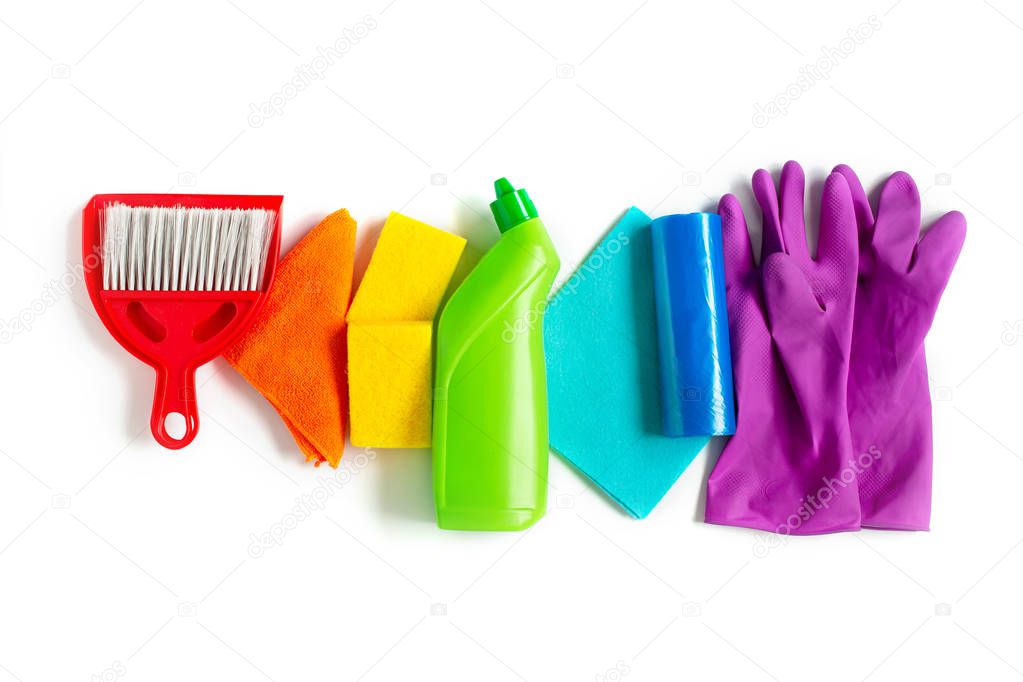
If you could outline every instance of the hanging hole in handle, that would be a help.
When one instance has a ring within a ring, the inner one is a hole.
[[[151,419],[151,430],[157,442],[164,447],[173,450],[184,448],[194,440],[199,427],[198,415],[192,411],[187,405],[166,413],[155,409]]]
[[[186,435],[187,429],[187,421],[184,415],[178,412],[171,412],[166,415],[164,419],[164,428],[168,436],[174,440],[180,440]]]

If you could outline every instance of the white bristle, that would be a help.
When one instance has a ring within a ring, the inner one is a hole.
[[[261,289],[276,215],[273,210],[134,206],[113,202],[102,210],[103,288],[107,290],[251,291]]]

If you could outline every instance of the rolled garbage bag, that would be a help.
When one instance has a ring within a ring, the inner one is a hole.
[[[721,218],[714,213],[692,213],[665,216],[652,221],[653,268],[659,353],[662,426],[664,434],[672,437],[728,435],[735,431],[734,398],[723,264]]]

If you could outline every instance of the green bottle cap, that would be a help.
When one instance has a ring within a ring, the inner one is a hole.
[[[525,189],[517,189],[504,177],[495,181],[495,191],[498,198],[489,204],[499,229],[503,233],[526,221],[537,217],[537,210]]]

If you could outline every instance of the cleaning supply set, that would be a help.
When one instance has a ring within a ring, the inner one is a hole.
[[[194,439],[199,420],[194,393],[194,369],[221,353],[276,408],[308,461],[339,466],[349,419],[352,445],[377,448],[432,448],[436,521],[442,529],[520,531],[545,514],[549,447],[566,459],[633,517],[647,517],[712,436],[730,436],[707,482],[706,521],[785,534],[816,534],[870,527],[921,531],[929,528],[932,456],[930,403],[923,341],[965,238],[965,219],[956,211],[945,215],[921,238],[920,195],[908,174],[889,177],[874,209],[851,168],[838,165],[821,190],[818,252],[811,257],[806,237],[803,170],[791,161],[782,170],[779,188],[763,169],[753,175],[753,191],[764,219],[761,255],[755,258],[743,210],[733,195],[722,197],[717,212],[650,217],[631,207],[548,301],[561,261],[528,193],[501,177],[491,207],[500,237],[443,304],[466,240],[397,213],[388,216],[360,285],[352,299],[356,223],[343,209],[324,218],[278,265],[281,197],[177,195],[96,195],[83,212],[83,253],[102,253],[101,265],[86,271],[90,295],[104,324],[124,347],[158,371],[152,428],[159,443],[177,449]],[[164,424],[172,411],[185,418],[184,436],[171,437]]]
[[[307,461],[338,467],[344,450],[349,389],[344,377],[347,358],[345,339],[345,318],[351,296],[355,249],[356,223],[345,209],[328,215],[294,246],[278,266],[276,278],[265,304],[247,333],[225,351],[225,358],[277,410]]]
[[[856,278],[854,214],[846,181],[834,173],[825,182],[821,202],[818,258],[808,255],[803,228],[802,172],[786,165],[781,201],[776,199],[769,175],[758,172],[753,185],[765,216],[760,264],[755,264],[741,209],[733,196],[726,196],[719,205],[724,231],[727,291],[738,413],[736,432],[722,453],[708,481],[706,520],[770,531],[808,533],[853,529],[860,523],[855,476],[843,477],[843,470],[853,458],[844,403]],[[830,480],[850,488],[848,494],[821,492]],[[822,493],[826,498],[822,510],[814,507]]]
[[[348,381],[351,394],[351,443],[358,447],[417,448],[430,447],[433,344],[433,321],[465,245],[464,239],[397,213],[391,213],[383,228],[369,264],[348,314]]]
[[[475,530],[517,530],[530,526],[545,513],[549,453],[546,373],[543,350],[542,319],[547,297],[560,265],[557,253],[528,193],[502,178],[495,183],[497,198],[489,205],[502,236],[457,288],[445,306],[438,325],[434,402],[433,463],[437,521],[441,528]]]
[[[651,222],[654,285],[660,365],[660,389],[663,429],[666,436],[711,436],[732,434],[735,428],[733,392],[721,240],[721,221],[719,215],[708,213],[663,216]]]
[[[859,263],[848,391],[848,410],[854,451],[875,453],[875,463],[860,475],[858,487],[863,527],[926,531],[930,521],[932,469],[932,439],[931,408],[924,341],[965,239],[966,220],[957,210],[941,216],[921,238],[921,209],[919,192],[911,177],[903,172],[892,175],[882,188],[875,213],[859,181],[846,165],[835,169],[845,177],[850,187],[860,239]]]
[[[855,530],[863,526],[891,529],[927,530],[930,516],[931,464],[930,406],[923,341],[965,238],[965,219],[957,211],[944,215],[921,239],[920,198],[912,179],[904,173],[893,174],[882,188],[875,213],[856,177],[847,166],[838,166],[826,179],[821,198],[819,240],[816,258],[809,255],[804,222],[804,174],[796,162],[784,164],[778,189],[766,170],[753,176],[753,189],[764,219],[760,263],[755,262],[742,210],[734,195],[724,196],[719,207],[724,230],[728,312],[731,326],[738,414],[736,432],[723,451],[708,481],[706,521],[788,534],[811,534]]]
[[[87,288],[99,318],[123,348],[154,368],[157,374],[151,421],[153,437],[166,448],[177,449],[188,445],[198,433],[199,419],[195,387],[195,369],[221,354],[245,330],[266,299],[277,265],[281,228],[281,196],[180,195],[168,194],[105,194],[93,196],[83,211],[83,258]],[[171,434],[166,428],[173,414],[185,421],[181,435]]]
[[[653,271],[654,252],[649,217],[637,208],[630,208],[560,289],[548,306],[543,329],[549,379],[550,447],[576,467],[633,517],[645,518],[708,442],[708,437],[675,438],[664,435],[660,411],[657,324]]]

